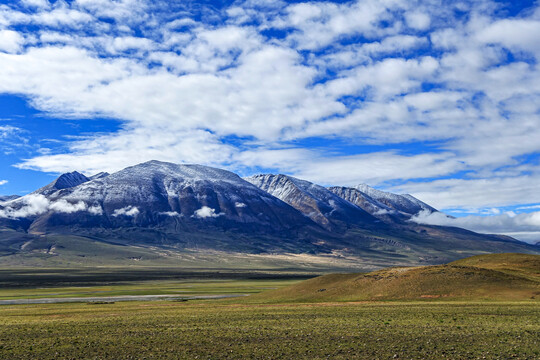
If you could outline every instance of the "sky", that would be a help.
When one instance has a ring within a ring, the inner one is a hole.
[[[265,0],[219,1],[76,0],[72,1],[23,0],[0,2],[0,194],[25,194],[51,181],[59,173],[76,170],[89,175],[104,171],[112,172],[148,160],[203,164],[227,169],[244,176],[263,172],[284,173],[325,185],[353,186],[360,183],[398,193],[410,193],[455,218],[421,215],[418,222],[460,226],[479,231],[505,233],[530,242],[540,241],[540,4],[536,1],[442,1],[386,0],[286,2]]]

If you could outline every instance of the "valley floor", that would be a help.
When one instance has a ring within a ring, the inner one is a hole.
[[[244,298],[223,300],[176,302],[169,301],[151,302],[133,302],[106,304],[60,304],[5,306],[0,307],[0,359],[187,359],[383,359],[540,359],[540,303],[534,300],[521,302],[387,302],[295,304],[259,304]]]

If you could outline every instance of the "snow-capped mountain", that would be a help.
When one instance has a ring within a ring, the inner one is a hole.
[[[101,172],[92,176],[88,177],[89,180],[93,180],[103,178],[109,176],[110,174],[106,172]]]
[[[263,226],[266,231],[275,230],[287,230],[312,223],[290,206],[230,172],[224,170],[198,165],[180,165],[155,161],[151,161],[130,167],[110,175],[95,177],[93,181],[81,174],[75,172],[62,175],[52,183],[29,195],[21,198],[13,206],[12,215],[23,214],[34,219],[30,229],[34,232],[43,232],[52,227],[73,225],[87,227],[100,227],[113,228],[135,226],[143,227],[154,226],[176,226],[180,223],[212,224],[214,226],[231,228],[231,223],[254,225],[249,227],[252,232],[256,226]]]
[[[356,188],[333,187],[329,189],[307,181],[284,175],[258,175],[243,179],[230,171],[199,165],[181,165],[156,161],[150,161],[110,174],[103,173],[89,177],[76,172],[64,174],[48,185],[28,195],[0,203],[0,264],[3,256],[35,253],[36,257],[50,256],[52,247],[61,252],[62,246],[72,247],[65,256],[98,256],[106,244],[132,249],[137,253],[147,248],[160,254],[167,251],[195,253],[201,251],[207,260],[209,251],[240,254],[298,255],[321,256],[332,263],[342,261],[342,256],[361,262],[372,257],[376,263],[402,264],[405,259],[412,264],[441,262],[482,252],[535,252],[535,248],[507,237],[478,234],[462,229],[421,225],[408,221],[411,216],[423,210],[437,210],[411,196],[386,193],[363,185]]]
[[[86,182],[90,180],[89,178],[82,174],[76,171],[72,172],[63,174],[49,184],[35,191],[33,194],[37,194],[48,195],[62,189],[71,188]]]
[[[354,204],[358,206],[363,209],[370,214],[379,218],[383,216],[390,215],[396,215],[399,213],[397,211],[385,204],[375,199],[355,188],[343,187],[329,187],[328,190],[345,200]]]
[[[340,221],[348,223],[353,223],[358,225],[373,224],[377,220],[364,210],[352,203],[341,198],[324,187],[310,182],[285,175],[262,174],[244,178],[249,182],[290,205],[315,222],[327,229],[333,229],[337,225],[335,221]]]
[[[6,195],[4,196],[0,196],[0,204],[14,200],[20,197],[21,196],[15,195]]]
[[[375,189],[365,184],[360,184],[354,188],[392,209],[406,215],[412,216],[422,211],[426,210],[430,212],[436,212],[437,210],[425,203],[408,194],[400,195],[382,191]]]

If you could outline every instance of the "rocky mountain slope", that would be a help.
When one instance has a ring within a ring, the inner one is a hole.
[[[410,216],[414,215],[422,211],[436,212],[437,210],[425,203],[408,194],[400,195],[382,191],[373,188],[365,184],[359,184],[355,189],[377,201],[400,213]]]
[[[99,176],[91,180],[83,175],[75,172],[62,175],[52,183],[10,204],[11,212],[5,212],[10,218],[21,218],[33,220],[27,231],[31,233],[46,233],[62,226],[73,226],[81,228],[105,228],[148,227],[175,228],[182,225],[206,225],[225,229],[240,225],[247,231],[256,231],[268,233],[291,230],[303,226],[315,226],[312,222],[285,203],[243,180],[237,175],[227,171],[198,165],[179,165],[154,161],[150,161],[123,170],[107,176]]]
[[[255,264],[280,262],[337,268],[375,268],[390,265],[406,265],[424,263],[439,263],[477,254],[495,252],[538,252],[538,247],[525,244],[508,237],[479,234],[462,229],[415,224],[407,220],[419,211],[437,211],[411,196],[389,194],[364,186],[357,188],[334,187],[329,189],[307,181],[284,175],[258,175],[243,179],[229,171],[198,165],[180,165],[155,161],[150,161],[110,174],[103,173],[91,177],[75,172],[64,174],[50,184],[30,194],[0,205],[0,263],[24,264],[31,259],[38,259],[45,265],[53,260],[61,264],[64,258],[75,263],[105,261],[147,261],[152,264],[167,257],[167,264],[183,259],[195,263],[201,259],[219,264]]]
[[[64,189],[71,188],[89,181],[90,179],[84,175],[78,172],[74,171],[75,172],[67,173],[63,174],[56,179],[51,183],[33,192],[35,194],[49,195],[59,190]]]
[[[331,192],[326,188],[316,184],[289,176],[281,175],[264,174],[245,178],[245,180],[292,206],[304,215],[323,227],[328,230],[334,230],[339,227],[340,223],[350,223],[360,225],[371,225],[376,222],[376,219],[363,209]]]
[[[0,204],[6,202],[14,200],[20,197],[21,196],[15,195],[6,195],[4,196],[0,196]]]

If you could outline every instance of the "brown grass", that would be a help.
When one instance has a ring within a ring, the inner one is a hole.
[[[289,287],[254,295],[250,300],[277,302],[293,301],[298,302],[382,300],[406,300],[437,299],[441,298],[463,300],[537,300],[540,296],[540,279],[537,275],[540,268],[540,255],[499,254],[497,255],[479,256],[445,265],[405,268],[392,268],[364,274],[332,274],[311,279]]]

